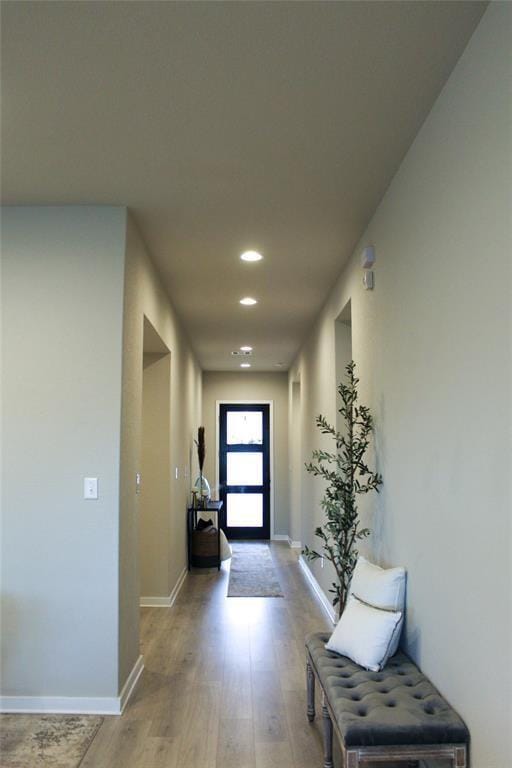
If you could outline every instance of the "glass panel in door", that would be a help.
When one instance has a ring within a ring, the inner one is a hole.
[[[223,527],[229,539],[270,539],[270,474],[269,431],[269,405],[263,404],[245,405],[233,403],[229,405],[221,404],[219,415],[219,465],[220,497],[223,502]]]

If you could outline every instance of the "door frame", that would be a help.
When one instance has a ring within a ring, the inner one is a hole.
[[[215,460],[215,483],[217,490],[219,486],[220,477],[219,462],[220,436],[219,424],[220,412],[220,405],[269,405],[269,452],[270,474],[270,540],[274,540],[274,497],[275,491],[274,462],[274,438],[273,434],[274,426],[274,422],[273,409],[274,401],[261,399],[245,400],[231,399],[216,400],[215,431],[215,443],[216,447]]]

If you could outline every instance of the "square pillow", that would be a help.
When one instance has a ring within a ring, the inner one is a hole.
[[[396,629],[402,620],[402,612],[396,611],[383,610],[366,604],[352,596],[348,600],[344,611],[330,639],[326,645],[326,649],[347,657],[360,666],[375,672],[380,671],[385,665],[391,654],[390,652]]]
[[[350,586],[349,592],[364,602],[381,609],[393,611],[404,611],[406,572],[403,567],[384,569],[367,561],[364,557],[359,556],[355,567]]]
[[[396,567],[388,569],[384,569],[366,560],[363,556],[359,556],[353,574],[349,590],[349,594],[372,606],[385,610],[402,612],[402,618],[396,627],[390,646],[389,657],[394,655],[397,651],[403,625],[403,614],[405,603],[406,571],[404,567]]]

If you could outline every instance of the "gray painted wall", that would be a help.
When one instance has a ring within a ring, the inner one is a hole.
[[[509,768],[512,749],[510,733],[512,677],[511,597],[511,362],[510,313],[512,134],[510,101],[512,5],[495,3],[490,6],[376,212],[351,261],[336,284],[317,323],[290,372],[290,382],[301,376],[302,434],[305,455],[322,443],[312,423],[319,410],[335,419],[334,361],[335,319],[351,298],[353,355],[360,373],[362,399],[375,413],[377,465],[385,480],[381,495],[362,505],[363,516],[375,533],[364,550],[383,565],[406,565],[408,572],[406,648],[467,721],[472,735],[472,768]],[[320,483],[309,477],[304,484],[305,541],[312,544],[314,526],[322,520],[318,508]],[[369,244],[376,245],[375,291],[362,290],[361,248]],[[326,588],[327,580],[315,564],[314,573]]]
[[[2,694],[21,696],[117,696],[119,445],[121,394],[121,359],[125,209],[106,207],[15,207],[2,209],[2,324],[3,328],[2,409]],[[83,500],[83,477],[99,477],[99,500]]]

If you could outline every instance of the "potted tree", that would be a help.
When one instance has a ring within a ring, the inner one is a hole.
[[[315,534],[322,542],[322,552],[304,546],[303,553],[307,559],[314,560],[324,557],[333,564],[337,577],[330,590],[334,595],[333,606],[337,606],[339,617],[342,613],[347,599],[349,585],[358,555],[357,542],[369,535],[370,530],[361,526],[357,505],[357,496],[378,490],[383,481],[379,473],[371,471],[364,460],[373,428],[373,421],[369,408],[359,404],[357,386],[359,382],[355,375],[355,364],[352,360],[346,367],[346,383],[340,383],[337,390],[342,402],[339,410],[344,422],[344,432],[339,432],[320,414],[315,423],[322,433],[332,437],[336,451],[313,450],[312,461],[305,465],[308,472],[325,480],[327,484],[321,504],[326,516],[326,522],[315,529]]]

